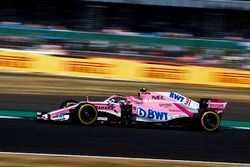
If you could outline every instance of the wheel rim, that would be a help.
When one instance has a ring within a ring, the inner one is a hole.
[[[78,113],[79,120],[84,124],[90,124],[94,123],[97,117],[97,112],[95,107],[89,104],[84,104],[86,105],[81,106]]]
[[[213,131],[217,129],[219,127],[220,123],[220,119],[218,115],[214,112],[207,112],[203,114],[201,121],[203,128],[208,131]]]

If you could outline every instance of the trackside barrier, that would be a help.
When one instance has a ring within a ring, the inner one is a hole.
[[[242,70],[237,70],[221,68],[217,68],[194,66],[180,66],[158,65],[147,64],[129,60],[122,60],[106,58],[93,58],[89,59],[69,58],[58,57],[35,53],[36,52],[17,51],[0,49],[0,70],[5,70],[35,72],[53,74],[60,74],[80,76],[104,78],[119,79],[142,81],[173,83],[190,84],[204,85],[224,87],[229,87],[250,88],[250,71]]]
[[[91,59],[67,58],[51,56],[42,54],[38,54],[33,52],[20,51],[6,50],[0,49],[0,70],[28,71],[29,72],[37,72],[53,74],[64,74],[80,76],[107,78],[112,78],[116,79],[118,78],[132,80],[136,79],[134,75],[135,68],[137,63],[133,61],[123,61],[112,59],[95,58]]]
[[[151,65],[143,64],[138,72],[139,74],[137,79],[146,81],[167,82],[187,84],[205,85],[223,87],[233,87],[246,88],[250,88],[250,71],[244,70],[237,70],[221,68],[204,67],[196,66],[177,66],[155,65]]]

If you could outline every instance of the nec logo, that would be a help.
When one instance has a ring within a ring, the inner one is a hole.
[[[165,100],[164,96],[152,96],[152,99],[155,100]]]
[[[148,119],[161,120],[167,120],[168,118],[168,114],[167,112],[163,112],[157,111],[150,109],[146,110],[140,107],[138,107],[137,110],[137,114],[140,118],[141,117]]]
[[[183,102],[183,100],[186,98],[173,92],[170,92],[170,93],[169,97],[178,101]]]

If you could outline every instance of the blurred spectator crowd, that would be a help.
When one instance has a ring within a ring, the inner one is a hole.
[[[211,9],[186,8],[182,7],[168,7],[145,5],[141,5],[89,2],[82,0],[57,0],[53,1],[45,0],[29,1],[7,0],[3,0],[0,9],[0,26],[8,27],[41,29],[54,30],[70,30],[95,32],[120,35],[177,38],[198,38],[236,41],[244,43],[248,48],[243,50],[235,49],[216,49],[187,46],[183,46],[163,45],[159,44],[151,45],[122,42],[114,42],[98,40],[93,40],[82,42],[50,36],[46,36],[35,38],[22,36],[0,35],[0,48],[6,48],[39,51],[58,56],[66,56],[83,58],[88,57],[106,57],[132,59],[143,61],[147,63],[168,64],[176,65],[183,64],[234,68],[250,70],[250,16],[248,11]]]
[[[179,65],[183,64],[207,66],[216,67],[221,67],[241,69],[250,70],[250,54],[248,50],[230,49],[219,49],[203,48],[188,46],[160,45],[161,44],[150,45],[146,45],[131,43],[122,43],[106,41],[96,41],[78,42],[60,38],[49,37],[35,38],[15,36],[6,36],[4,37],[0,37],[0,48],[4,48],[13,49],[35,51],[47,54],[56,56],[71,57],[81,58],[96,57],[105,57],[125,59],[131,59],[146,62],[144,63],[158,64]]]

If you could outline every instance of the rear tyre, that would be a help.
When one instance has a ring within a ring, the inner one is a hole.
[[[96,122],[97,118],[97,110],[95,106],[91,104],[87,103],[83,103],[85,104],[81,104],[77,106],[74,112],[74,119],[76,123],[83,125],[92,125]]]
[[[202,129],[206,131],[211,132],[217,131],[220,125],[221,120],[219,115],[215,112],[211,111],[206,111],[208,112],[204,112],[201,118],[201,125]]]
[[[74,100],[68,100],[64,101],[60,106],[60,110],[62,108],[64,108],[77,104],[78,102]]]

